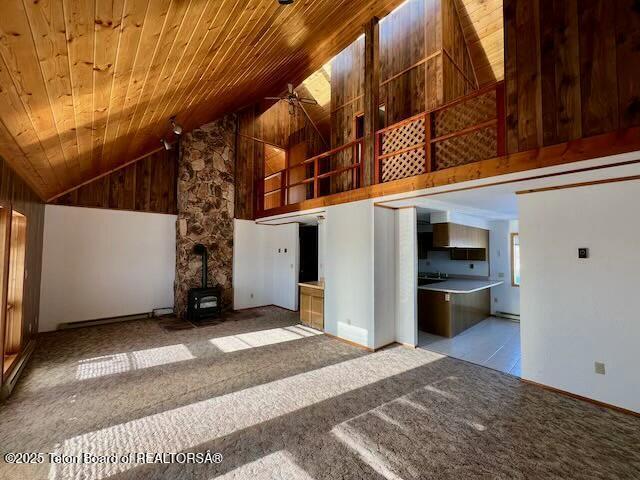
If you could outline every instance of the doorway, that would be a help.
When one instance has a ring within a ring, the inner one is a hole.
[[[3,261],[3,269],[1,283],[4,309],[2,309],[3,323],[2,327],[3,339],[2,343],[3,353],[3,377],[10,372],[21,351],[23,344],[23,314],[24,282],[26,275],[25,261],[26,257],[27,229],[27,218],[21,213],[6,207],[0,207],[0,251]]]
[[[299,229],[300,251],[300,259],[299,282],[318,281],[318,225],[301,225]]]

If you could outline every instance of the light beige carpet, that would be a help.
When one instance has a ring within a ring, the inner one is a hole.
[[[146,320],[42,335],[33,359],[10,400],[0,408],[1,451],[6,452],[54,452],[73,460],[84,455],[117,455],[117,463],[87,463],[55,464],[19,465],[0,464],[0,479],[207,479],[217,478],[310,479],[359,478],[365,479],[564,478],[640,478],[640,418],[620,414],[520,383],[511,376],[425,351],[395,347],[371,354],[297,326],[297,314],[272,307],[248,311],[225,323],[198,328],[169,321]],[[221,453],[221,463],[146,463],[121,460],[127,454],[179,452]]]

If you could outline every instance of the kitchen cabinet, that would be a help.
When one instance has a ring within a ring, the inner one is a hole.
[[[324,284],[320,282],[299,283],[300,291],[300,319],[301,323],[318,330],[324,330]]]
[[[450,293],[420,289],[418,293],[418,320],[419,330],[429,333],[450,338],[455,336],[489,317],[490,313],[490,289],[485,289],[469,293]]]
[[[479,261],[486,261],[487,250],[483,248],[451,248],[450,251],[450,256],[451,260]]]
[[[489,244],[489,231],[480,228],[452,223],[438,223],[433,225],[433,247],[449,248],[472,249],[487,249]]]

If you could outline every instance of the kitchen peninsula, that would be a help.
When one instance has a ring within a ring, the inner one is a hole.
[[[423,280],[418,288],[418,322],[420,330],[437,335],[451,338],[487,318],[490,314],[491,307],[490,288],[501,284],[504,282],[486,279],[449,278],[447,279],[431,279]]]

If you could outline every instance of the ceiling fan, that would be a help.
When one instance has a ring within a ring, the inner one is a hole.
[[[289,82],[287,93],[277,97],[265,97],[266,100],[271,100],[284,101],[288,102],[289,106],[289,113],[294,116],[296,107],[302,107],[303,104],[314,105],[318,105],[317,101],[311,98],[300,97],[294,89],[293,85]]]

